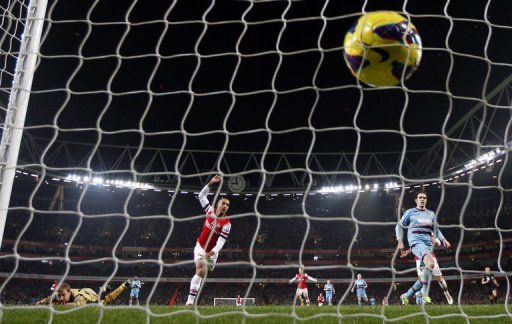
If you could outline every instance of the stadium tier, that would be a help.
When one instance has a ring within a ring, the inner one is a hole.
[[[510,276],[512,272],[512,135],[511,1],[469,1],[189,0],[120,1],[8,0],[0,3],[0,312],[2,321],[79,322],[200,322],[211,319],[223,323],[260,321],[368,322],[409,321],[510,321]]]

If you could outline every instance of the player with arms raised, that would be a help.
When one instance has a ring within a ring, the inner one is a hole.
[[[421,282],[422,286],[421,290],[422,296],[425,301],[429,300],[428,293],[428,282],[430,278],[431,271],[435,268],[437,262],[433,254],[434,241],[437,237],[445,248],[450,248],[450,243],[436,226],[436,216],[434,212],[426,208],[427,196],[422,190],[415,195],[416,207],[407,210],[402,217],[395,229],[398,244],[398,248],[402,253],[404,249],[402,226],[408,227],[407,236],[408,242],[412,253],[416,256],[419,263],[425,265],[422,275]],[[447,291],[446,285],[442,290]]]
[[[299,267],[299,273],[293,278],[288,282],[290,283],[297,282],[298,286],[296,292],[296,298],[301,298],[301,295],[303,295],[305,299],[308,306],[310,305],[310,300],[308,294],[307,283],[307,279],[316,283],[317,279],[314,278],[305,273],[303,267]]]
[[[230,205],[230,201],[226,198],[221,198],[218,200],[215,208],[210,205],[207,196],[212,185],[220,183],[221,179],[220,175],[215,175],[205,187],[201,191],[198,198],[201,205],[204,209],[206,214],[206,218],[201,233],[198,237],[194,251],[194,257],[196,272],[191,281],[189,295],[186,304],[188,306],[193,305],[203,279],[208,271],[212,271],[218,258],[219,252],[222,248],[227,240],[231,227],[230,221],[226,215]]]

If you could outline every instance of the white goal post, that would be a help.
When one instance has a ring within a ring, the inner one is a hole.
[[[17,23],[24,22],[23,31],[21,38],[12,85],[8,85],[10,92],[0,146],[0,247],[2,242],[16,168],[18,164],[18,158],[32,83],[39,50],[47,4],[47,0],[31,0],[26,9],[26,17],[18,17],[13,20]],[[18,4],[9,2],[8,7],[3,10],[15,8]],[[10,29],[5,30],[2,22],[2,29],[5,35],[10,35]],[[2,74],[1,85],[5,81]],[[21,2],[20,6],[24,5],[28,2]],[[5,42],[3,36],[0,45]],[[9,40],[12,45],[15,41]],[[10,49],[15,53],[16,49]],[[7,14],[4,15],[10,18]]]
[[[236,303],[237,299],[238,298],[214,298],[214,306],[238,306]],[[255,306],[255,298],[241,298],[241,304],[240,306]]]

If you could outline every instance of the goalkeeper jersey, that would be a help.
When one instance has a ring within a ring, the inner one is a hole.
[[[79,289],[70,289],[71,293],[70,299],[67,305],[74,305],[78,306],[83,305],[89,303],[97,303],[99,299],[97,293],[93,290],[89,288],[83,288]],[[51,301],[51,296],[45,298],[39,303],[44,304],[49,304]],[[58,299],[53,301],[54,302],[58,302]]]
[[[71,289],[71,298],[69,302],[66,304],[75,304],[78,306],[83,305],[89,303],[97,303],[99,299],[97,293],[93,290],[90,288],[83,288],[79,289]]]

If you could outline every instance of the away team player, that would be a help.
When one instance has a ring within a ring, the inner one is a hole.
[[[354,284],[351,290],[351,292],[355,292],[353,291],[356,290],[357,299],[358,301],[358,305],[361,306],[362,304],[363,299],[365,303],[368,302],[368,298],[366,293],[366,289],[368,286],[365,280],[363,279],[361,274],[357,274],[357,280],[355,280]]]
[[[332,298],[335,293],[335,290],[333,286],[330,281],[331,280],[327,280],[327,282],[324,286],[325,296],[326,294],[326,300],[329,306],[330,305],[331,307],[332,303]]]
[[[407,237],[410,248],[413,254],[417,257],[420,264],[424,264],[425,268],[423,270],[421,281],[422,286],[421,291],[424,301],[428,301],[428,284],[431,273],[435,268],[437,263],[433,253],[434,244],[433,241],[437,238],[445,248],[450,248],[450,243],[443,235],[436,225],[436,216],[434,212],[426,208],[427,198],[427,194],[421,191],[415,194],[416,207],[406,210],[401,219],[395,228],[396,236],[398,243],[398,248],[401,253],[404,249],[402,226],[408,227]],[[446,284],[442,291],[447,291]]]

